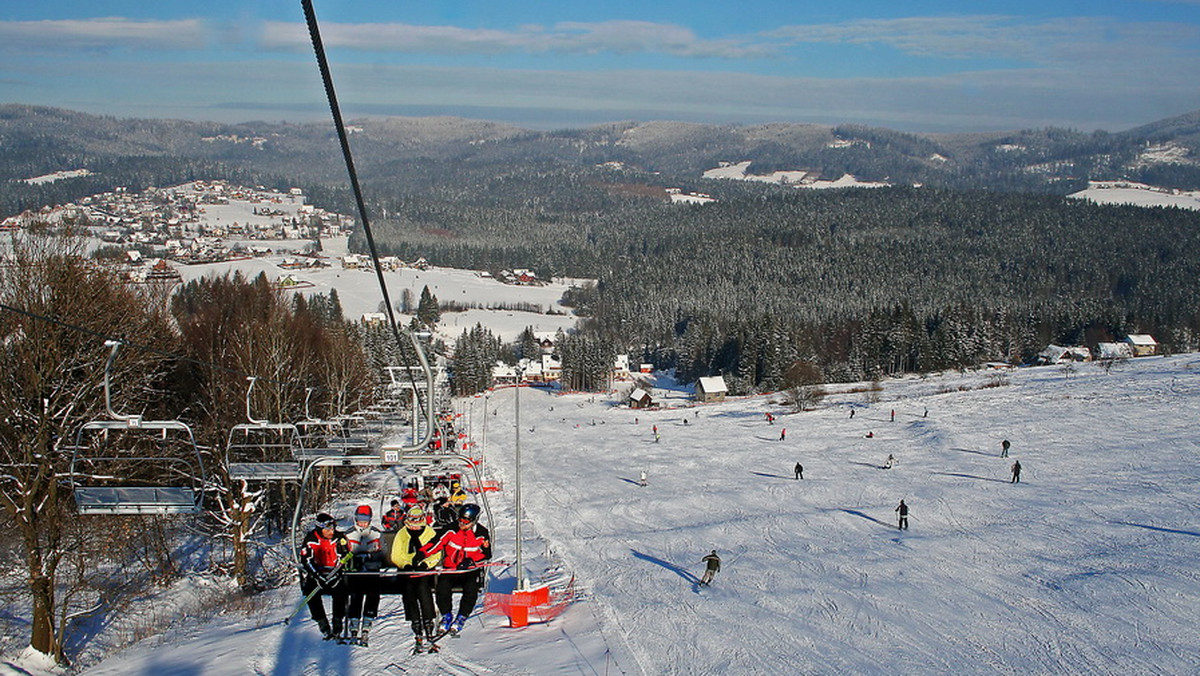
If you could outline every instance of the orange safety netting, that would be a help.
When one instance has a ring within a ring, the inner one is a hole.
[[[509,617],[513,627],[524,626],[529,622],[543,623],[552,620],[563,612],[574,601],[576,592],[574,576],[562,587],[553,587],[546,585],[532,590],[518,591],[510,594],[489,592],[485,595],[484,612]]]

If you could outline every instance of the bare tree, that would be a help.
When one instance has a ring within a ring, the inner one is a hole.
[[[0,429],[0,507],[20,536],[28,576],[31,608],[30,646],[62,661],[62,633],[55,630],[58,568],[67,554],[74,525],[70,487],[67,481],[70,441],[82,422],[104,417],[103,397],[98,393],[108,352],[102,337],[119,335],[141,344],[169,347],[174,335],[164,317],[152,310],[144,298],[111,272],[83,257],[80,238],[38,227],[13,235],[10,260],[0,276],[0,407],[3,423]],[[113,394],[118,403],[131,409],[150,406],[147,385],[164,360],[147,351],[132,351],[116,368],[116,378],[128,385]]]

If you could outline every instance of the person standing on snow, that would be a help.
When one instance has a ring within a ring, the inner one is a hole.
[[[346,535],[348,551],[353,554],[353,571],[378,571],[382,566],[382,552],[381,533],[371,525],[373,514],[372,507],[364,503],[357,508],[355,514],[355,526]],[[349,604],[348,608],[349,626],[349,636],[352,642],[366,643],[371,626],[377,615],[380,597],[378,580],[357,578],[349,582]]]
[[[794,468],[795,480],[799,480],[803,479],[803,467],[801,463],[797,462]]]
[[[1001,442],[1002,451],[1000,457],[1005,458],[1009,456],[1009,450],[1011,445],[1009,441],[1006,439]]]
[[[646,470],[641,470],[639,478],[639,484],[642,488],[647,486],[647,474]]]
[[[391,561],[403,572],[417,573],[436,569],[442,558],[442,553],[425,556],[421,550],[436,538],[436,531],[429,525],[426,511],[421,506],[413,506],[405,513],[404,528],[398,531],[391,548]],[[433,577],[426,575],[409,575],[403,580],[402,594],[405,617],[409,620],[416,642],[414,652],[423,652],[427,647],[425,642],[434,638],[435,607],[433,597]]]
[[[898,514],[898,529],[908,529],[908,517],[909,509],[903,499],[902,499],[894,511]]]
[[[781,441],[785,441],[786,439],[786,428],[782,428],[779,440]]]
[[[715,549],[700,561],[706,564],[706,569],[701,579],[699,584],[706,586],[710,585],[716,573],[720,571],[721,567],[721,561]]]
[[[347,602],[346,585],[339,562],[349,549],[345,535],[337,531],[337,519],[326,513],[319,513],[316,518],[316,525],[301,543],[299,558],[303,571],[301,579],[301,594],[307,596],[318,588],[322,589],[307,602],[312,619],[316,621],[325,640],[335,639],[342,634]],[[327,617],[322,598],[325,594],[331,595],[332,613],[332,628]]]
[[[438,577],[435,597],[438,610],[442,615],[441,632],[458,634],[473,610],[478,598],[484,570],[475,568],[478,564],[491,558],[490,533],[486,527],[478,523],[480,506],[472,503],[463,506],[458,522],[458,529],[447,531],[434,542],[423,547],[421,551],[427,557],[442,553],[442,572]],[[462,592],[457,617],[453,612],[453,586],[462,586]]]
[[[1010,483],[1019,483],[1020,481],[1021,465],[1018,459],[1012,465],[1011,469],[1012,477]]]

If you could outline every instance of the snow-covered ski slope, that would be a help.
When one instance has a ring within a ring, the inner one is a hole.
[[[514,631],[492,615],[472,620],[461,639],[447,640],[439,656],[408,656],[411,640],[396,601],[385,601],[368,649],[322,643],[312,622],[280,623],[296,596],[285,592],[257,617],[226,616],[202,626],[183,627],[112,657],[89,674],[467,674],[1193,674],[1200,664],[1200,430],[1200,355],[1134,359],[1106,373],[1097,365],[1021,369],[1000,377],[986,371],[886,380],[877,394],[835,384],[817,410],[794,414],[762,397],[659,411],[632,411],[603,396],[521,390],[521,443],[528,558],[533,574],[559,558],[581,581],[581,600],[553,623]],[[491,393],[486,442],[488,467],[510,489],[497,496],[497,557],[512,559],[513,389]],[[725,562],[712,587],[697,588],[703,556],[715,547]],[[910,531],[896,531],[894,508],[902,498],[910,506]],[[654,389],[669,406],[691,406],[680,394]],[[1023,463],[1022,483],[1009,483],[1012,459]],[[475,402],[471,429],[481,432],[482,402]],[[1012,441],[1011,458],[999,458],[1001,440]],[[793,480],[792,467],[802,461],[805,480]],[[881,469],[889,452],[898,458],[894,469]],[[636,485],[644,468],[650,485]]]

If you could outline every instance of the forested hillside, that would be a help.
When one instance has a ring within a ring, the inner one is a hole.
[[[584,129],[539,133],[487,122],[443,118],[355,120],[350,137],[381,251],[468,269],[532,268],[541,276],[596,277],[599,286],[574,293],[572,301],[588,319],[583,337],[594,354],[630,350],[686,376],[728,374],[735,391],[774,389],[805,379],[840,380],[1026,358],[1050,342],[1092,344],[1137,332],[1152,333],[1170,349],[1196,349],[1200,326],[1196,279],[1200,278],[1200,216],[1194,212],[1090,205],[1061,197],[1091,179],[1142,179],[1182,188],[1200,188],[1200,116],[1192,114],[1117,133],[1049,129],[967,135],[917,135],[870,127],[773,124],[751,127],[629,121]],[[0,178],[6,179],[0,213],[70,200],[117,184],[136,189],[197,178],[223,178],[278,187],[299,185],[317,206],[354,213],[331,126],[254,123],[235,125],[101,118],[52,109],[0,106]],[[701,178],[721,162],[748,162],[754,174],[789,169],[832,178],[848,173],[898,186],[871,190],[799,191],[788,186]],[[33,186],[15,179],[77,167],[97,174]],[[708,193],[717,201],[703,205],[671,204],[667,188]],[[352,248],[364,248],[361,231],[352,238]]]

